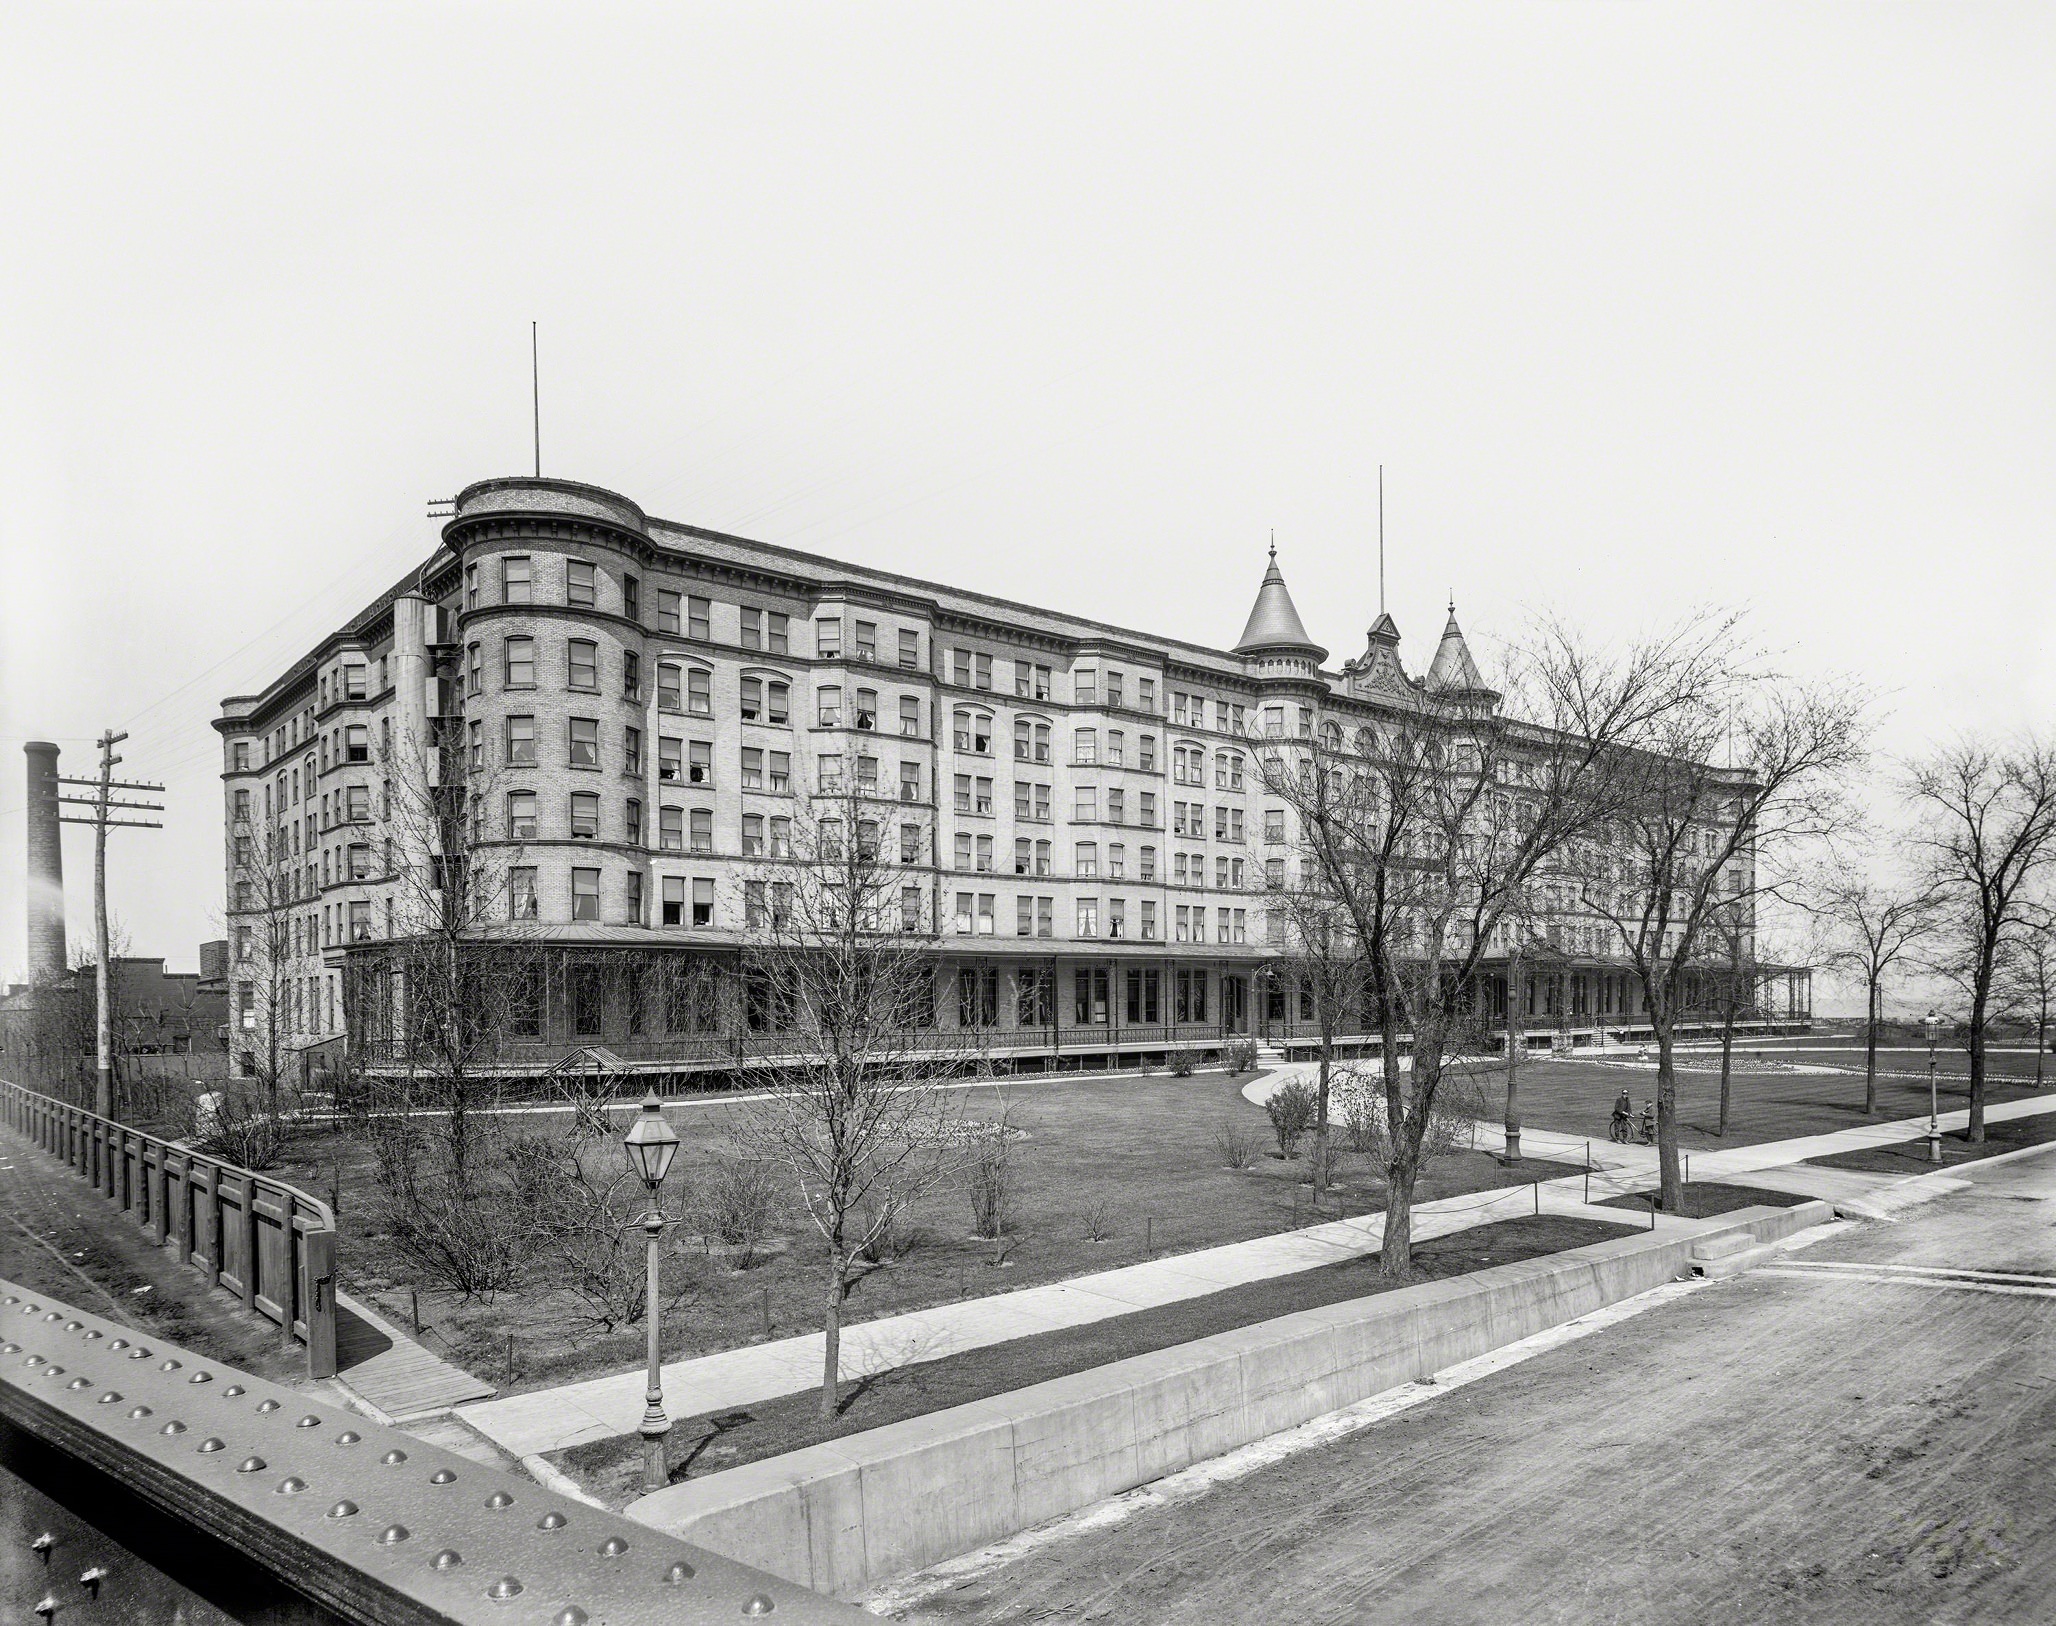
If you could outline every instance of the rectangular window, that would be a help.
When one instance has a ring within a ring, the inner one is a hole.
[[[1125,1018],[1128,1023],[1138,1025],[1155,1025],[1161,1020],[1160,999],[1160,972],[1154,968],[1131,968],[1125,974]]]
[[[640,846],[644,844],[644,805],[639,798],[626,798],[624,806],[624,826],[626,838],[630,845]]]
[[[623,696],[630,701],[639,701],[641,697],[640,666],[640,655],[632,649],[623,653]]]
[[[911,885],[902,887],[900,897],[901,931],[906,932],[919,932],[922,927],[922,893],[918,886]]]
[[[1096,937],[1098,933],[1098,913],[1099,905],[1097,899],[1085,898],[1077,901],[1077,936],[1084,938]]]
[[[1074,762],[1081,764],[1092,764],[1097,762],[1098,756],[1097,748],[1098,738],[1097,730],[1093,728],[1082,728],[1075,731],[1074,738]]]
[[[764,612],[759,607],[743,606],[740,612],[740,641],[743,648],[761,651],[764,647]]]
[[[1023,1027],[1050,1026],[1054,1024],[1053,973],[1043,968],[1022,967],[1016,975],[1017,1024]]]
[[[681,877],[664,877],[661,884],[660,924],[668,926],[684,925],[685,901],[685,880]]]
[[[899,634],[899,664],[904,668],[918,668],[920,664],[920,649],[918,632],[912,629],[902,629]]]
[[[677,590],[659,589],[657,593],[657,630],[661,633],[677,634],[681,632],[680,612],[682,596]]]
[[[790,790],[791,756],[789,752],[771,751],[768,755],[768,789],[775,793],[784,793]]]
[[[527,604],[532,603],[532,560],[527,556],[510,556],[501,558],[501,600],[504,605]]]
[[[1115,787],[1107,791],[1107,817],[1109,822],[1116,824],[1124,823],[1125,813],[1125,794],[1123,789]]]
[[[687,782],[696,785],[708,785],[712,783],[711,757],[711,742],[696,740],[688,743],[687,766]]]
[[[683,776],[683,740],[676,738],[659,736],[658,776],[659,782],[680,782]]]
[[[826,753],[818,759],[819,780],[821,791],[828,792],[840,790],[843,782],[843,759],[841,753]]]
[[[877,724],[878,698],[876,690],[859,687],[853,694],[853,724],[858,730],[875,731]]]
[[[712,715],[711,696],[711,673],[703,669],[691,668],[687,670],[687,711],[689,715],[705,717]]]
[[[952,681],[959,686],[968,688],[971,684],[972,663],[971,658],[971,651],[961,648],[952,649]]]
[[[590,839],[598,837],[599,799],[597,793],[575,792],[570,795],[570,834],[576,839]]]
[[[711,638],[711,605],[708,599],[690,595],[686,602],[687,613],[686,634],[691,638],[708,642]]]
[[[761,857],[764,853],[764,814],[744,814],[741,823],[741,850],[744,857]]]
[[[978,777],[975,781],[974,813],[988,815],[994,812],[993,781],[990,777]]]
[[[853,646],[855,657],[861,661],[876,661],[876,623],[859,620],[854,623],[853,634]]]
[[[1138,676],[1138,710],[1154,714],[1156,709],[1156,680],[1150,676]]]
[[[510,919],[538,919],[537,868],[528,866],[515,866],[508,869]]]
[[[349,725],[345,730],[345,743],[344,760],[348,763],[367,763],[370,757],[369,729],[367,725]]]
[[[842,651],[842,625],[839,618],[820,618],[815,621],[817,655],[822,658],[838,658]]]
[[[1143,940],[1152,941],[1157,938],[1157,905],[1155,901],[1145,899],[1140,902],[1140,914],[1139,935]]]
[[[599,724],[597,719],[575,718],[568,719],[568,759],[571,766],[596,768],[600,765],[599,750]]]
[[[532,688],[535,684],[534,659],[534,641],[529,636],[508,637],[504,642],[504,685],[508,688]]]
[[[1075,874],[1081,877],[1096,877],[1098,873],[1098,847],[1096,842],[1078,842],[1075,847]]]
[[[841,688],[837,686],[825,686],[817,689],[817,727],[836,727],[840,725],[841,715]]]
[[[632,726],[624,729],[624,767],[626,772],[632,775],[640,776],[643,771],[642,752],[642,733],[640,729]]]
[[[712,811],[705,809],[693,809],[690,813],[689,823],[690,833],[690,850],[697,854],[712,854],[713,848]]]
[[[1109,671],[1106,675],[1106,704],[1111,708],[1121,708],[1124,703],[1123,673]]]
[[[596,566],[589,561],[569,560],[567,564],[566,591],[566,603],[573,606],[590,607],[596,605]]]
[[[902,762],[899,772],[899,795],[902,803],[918,803],[922,800],[920,764],[911,762]]]
[[[1074,806],[1074,818],[1081,821],[1096,820],[1098,816],[1097,795],[1097,787],[1080,787],[1075,791]]]
[[[600,917],[600,871],[596,868],[573,868],[572,873],[572,918],[576,921],[599,921]]]
[[[917,864],[923,860],[922,826],[908,821],[900,825],[900,862],[904,864]]]
[[[1277,843],[1286,840],[1284,810],[1279,808],[1265,809],[1264,818],[1264,839],[1268,842]]]
[[[1078,1026],[1104,1025],[1108,1019],[1109,971],[1102,966],[1074,970],[1074,1021]]]
[[[760,721],[763,714],[763,679],[753,676],[744,676],[740,683],[740,716],[743,721]]]
[[[598,669],[598,647],[594,641],[574,639],[567,642],[567,686],[574,690],[597,691],[599,686]]]
[[[974,655],[974,686],[979,689],[989,691],[993,689],[993,662],[990,653],[979,652]]]
[[[743,789],[762,789],[764,784],[764,753],[761,748],[745,747],[741,753],[741,784]]]
[[[632,574],[624,574],[622,586],[623,590],[623,615],[632,621],[640,621],[640,587],[639,578]]]
[[[695,879],[692,884],[692,925],[696,927],[707,927],[712,925],[714,920],[714,882],[710,879]]]
[[[1092,705],[1097,703],[1097,670],[1088,668],[1074,671],[1074,698],[1076,703],[1083,705]]]
[[[680,852],[684,847],[684,810],[676,807],[662,807],[660,811],[659,834],[659,847],[661,851]]]
[[[919,698],[914,696],[902,696],[899,701],[900,731],[904,737],[920,737],[922,732]]]
[[[465,566],[464,579],[464,607],[467,612],[477,610],[479,603],[479,566],[475,563]]]

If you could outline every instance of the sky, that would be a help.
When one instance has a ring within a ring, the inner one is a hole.
[[[55,5],[13,0],[0,22],[0,759],[0,978],[23,964],[21,742],[50,737],[83,774],[102,728],[128,729],[121,773],[167,784],[165,828],[113,836],[109,891],[131,948],[188,969],[222,923],[218,701],[259,687],[438,545],[426,505],[476,479],[532,468],[529,322],[539,322],[542,469],[623,492],[652,513],[1225,647],[1240,633],[1271,536],[1310,632],[1341,660],[1377,615],[1377,467],[1385,467],[1388,602],[1415,670],[1426,666],[1449,602],[1482,646],[1556,613],[1604,643],[1726,606],[1795,674],[1854,677],[1878,693],[1876,808],[1889,821],[1893,764],[1965,729],[2006,734],[2056,714],[2050,623],[2056,472],[2056,9],[2047,5],[1167,6]],[[90,832],[66,830],[72,939],[90,939]]]

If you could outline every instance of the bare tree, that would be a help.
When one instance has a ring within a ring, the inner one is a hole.
[[[743,884],[746,935],[741,984],[745,1021],[771,1053],[759,1097],[738,1109],[734,1134],[745,1155],[782,1165],[826,1250],[822,1314],[825,1347],[820,1407],[825,1418],[838,1408],[842,1311],[864,1260],[876,1256],[911,1203],[953,1167],[959,1127],[954,1097],[938,1086],[974,1046],[952,1051],[934,1030],[937,961],[933,899],[920,871],[896,867],[884,839],[887,821],[904,822],[904,809],[873,800],[858,781],[836,778],[797,811],[785,857],[767,858]]]
[[[1634,747],[1709,678],[1721,628],[1702,619],[1614,659],[1585,649],[1562,627],[1549,627],[1512,657],[1503,689],[1388,685],[1375,702],[1375,719],[1347,731],[1334,716],[1320,721],[1308,740],[1259,739],[1257,754],[1267,793],[1287,804],[1307,885],[1325,890],[1345,917],[1380,1026],[1388,1195],[1380,1269],[1394,1280],[1410,1275],[1413,1195],[1440,1084],[1451,1059],[1481,1046],[1488,1023],[1480,1002],[1480,967],[1507,947],[1507,923],[1525,910],[1536,883],[1617,809]],[[1400,1066],[1402,1033],[1410,1039],[1410,1067]]]
[[[1661,718],[1638,761],[1632,789],[1610,827],[1609,853],[1588,869],[1583,898],[1609,921],[1641,985],[1658,1052],[1657,1121],[1662,1206],[1675,1211],[1682,1204],[1674,1050],[1677,1027],[1707,985],[1705,958],[1721,929],[1753,934],[1760,905],[1793,894],[1804,859],[1853,820],[1842,787],[1864,756],[1866,697],[1837,682],[1805,682],[1755,671],[1730,637],[1701,684]]]
[[[507,1163],[495,1114],[511,1059],[542,1033],[547,1013],[548,967],[524,856],[522,818],[501,793],[502,778],[490,763],[469,764],[434,740],[402,739],[380,757],[379,811],[363,820],[381,839],[373,862],[382,868],[391,895],[391,932],[355,944],[354,1110],[379,1159],[396,1234],[425,1267],[465,1292],[489,1291],[510,1281],[520,1258],[519,1227],[508,1222],[517,1171]]]
[[[2021,916],[2032,884],[2056,859],[2056,743],[2030,736],[2006,747],[1966,736],[1913,766],[1908,789],[1921,817],[1920,840],[1939,907],[1941,951],[1931,963],[1968,993],[1969,1116],[1965,1139],[1976,1144],[1985,1138],[1986,1038],[2002,948]]]
[[[1879,1028],[1883,1019],[1885,982],[1901,967],[1917,963],[1918,953],[1939,927],[1935,895],[1929,886],[1889,886],[1856,874],[1821,886],[1804,902],[1827,935],[1828,947],[1822,966],[1862,979],[1866,992],[1866,1061],[1864,1110],[1867,1116],[1877,1112],[1877,1049]]]
[[[2044,906],[2021,910],[2015,930],[2002,949],[1998,978],[1999,994],[2006,1008],[2030,1023],[2035,1054],[2035,1085],[2038,1090],[2044,1086],[2051,1010],[2056,1007],[2056,909]]]
[[[1364,991],[1363,959],[1348,913],[1319,879],[1309,879],[1305,863],[1281,861],[1278,874],[1266,878],[1267,931],[1273,955],[1271,970],[1283,991],[1289,1013],[1295,1003],[1311,1009],[1318,1037],[1312,1192],[1316,1209],[1324,1199],[1331,1166],[1331,1104],[1337,1032],[1361,1009]]]
[[[228,922],[230,965],[235,1001],[230,1013],[231,1046],[241,1075],[252,1081],[268,1115],[277,1122],[285,1111],[292,1033],[302,1013],[295,1008],[295,931],[304,929],[294,911],[302,903],[300,858],[290,850],[283,815],[276,819],[236,819],[231,831],[232,913]]]

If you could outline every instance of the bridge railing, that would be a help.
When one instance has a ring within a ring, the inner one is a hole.
[[[242,1299],[245,1309],[273,1322],[305,1347],[310,1377],[323,1378],[336,1374],[336,1228],[329,1205],[285,1182],[159,1138],[8,1081],[0,1081],[0,1121],[73,1169],[118,1210],[131,1216],[155,1245],[174,1247],[181,1261]]]
[[[767,1618],[800,1626],[867,1619],[854,1608],[348,1412],[326,1396],[284,1388],[0,1279],[0,1493],[5,1491],[10,1429],[79,1469],[70,1507],[92,1523],[111,1485],[139,1497],[178,1528],[210,1539],[153,1549],[170,1581],[201,1568],[214,1543],[223,1543],[335,1621],[383,1626],[646,1626]],[[98,1584],[122,1585],[120,1565],[82,1574],[51,1538],[41,1544],[43,1571],[17,1560],[0,1578],[28,1570],[58,1623],[94,1600],[109,1619],[167,1618],[118,1595],[99,1599]]]

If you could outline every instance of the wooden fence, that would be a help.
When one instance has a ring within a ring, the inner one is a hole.
[[[122,1212],[131,1215],[155,1245],[175,1245],[180,1260],[241,1299],[246,1310],[262,1315],[306,1347],[309,1376],[322,1379],[336,1374],[335,1221],[328,1205],[288,1184],[167,1141],[8,1081],[0,1080],[0,1121],[70,1167]]]

